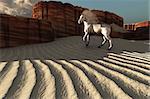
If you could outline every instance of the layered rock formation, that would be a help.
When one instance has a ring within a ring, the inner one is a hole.
[[[139,28],[144,27],[150,27],[150,21],[144,21],[142,22],[133,23],[129,24],[124,24],[124,28],[127,30],[133,31]]]
[[[16,16],[12,16],[4,14],[1,14],[0,17],[0,27],[1,25],[0,32],[0,47],[11,47],[23,45],[28,44],[39,43],[53,41],[55,37],[62,37],[78,35],[82,35],[83,33],[83,25],[79,25],[77,22],[79,18],[79,17],[83,10],[88,9],[75,6],[72,5],[68,3],[63,3],[54,1],[44,2],[42,1],[38,3],[33,7],[33,18],[27,18]],[[109,12],[96,10],[93,10],[93,14],[94,12],[97,16],[99,20],[99,22],[104,22],[109,24],[114,23],[115,23],[120,26],[124,25],[123,24],[123,18],[119,17],[119,16]],[[113,33],[112,36],[117,37],[121,36],[119,35],[121,34]]]
[[[135,39],[144,40],[148,40],[149,38],[150,25],[150,21],[142,21],[144,22],[139,22],[135,23],[127,24],[124,25],[124,28],[130,32],[122,34],[122,37],[126,39]]]
[[[68,3],[64,3],[53,1],[45,2],[47,1],[42,1],[38,3],[33,7],[33,12],[32,17],[38,19],[43,19],[48,20],[53,23],[52,24],[54,28],[55,33],[56,31],[56,36],[59,37],[69,36],[78,35],[82,35],[83,33],[83,25],[78,25],[77,20],[78,22],[79,17],[83,10],[88,9],[86,8],[85,8],[74,6]],[[102,22],[107,23],[109,24],[114,23],[122,27],[123,25],[123,18],[113,13],[107,12],[108,11],[93,10],[92,12],[96,14],[98,18],[100,23]],[[119,37],[120,35],[113,33],[112,36]]]
[[[39,43],[46,42],[54,40],[54,35],[52,26],[50,22],[42,20],[34,19],[30,18],[26,18],[17,16],[17,17],[4,14],[1,14],[0,17],[0,47],[11,47],[23,45],[28,44]]]

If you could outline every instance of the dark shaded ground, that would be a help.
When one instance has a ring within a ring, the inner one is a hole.
[[[123,51],[135,52],[144,53],[149,51],[149,41],[137,41],[121,39],[117,38],[113,38],[113,45],[114,45],[111,51],[109,51],[107,50],[108,46],[108,42],[101,48],[97,48],[97,46],[101,44],[102,40],[100,36],[92,36],[91,39],[90,45],[87,47],[85,47],[85,45],[82,40],[81,36],[73,36],[71,37],[61,38],[49,43],[41,44],[29,45],[11,48],[2,49],[1,47],[0,52],[0,61],[22,60],[25,59],[95,59],[100,59],[104,56],[106,56],[108,52],[119,53],[120,53]]]

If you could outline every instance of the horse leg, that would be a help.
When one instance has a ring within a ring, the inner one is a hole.
[[[90,35],[88,34],[86,38],[86,46],[88,46],[90,41]]]
[[[100,46],[97,47],[99,48],[105,44],[106,43],[106,39],[104,35],[102,38],[103,38],[103,41]]]
[[[86,41],[86,38],[88,34],[88,32],[85,32],[85,33],[82,39],[84,40],[82,41]]]
[[[84,33],[85,33],[82,39],[84,40],[82,41],[86,41],[86,38],[88,34],[88,28],[91,26],[85,22],[84,23]]]
[[[112,41],[110,36],[108,35],[104,37],[106,37],[106,38],[109,42],[109,46],[108,50],[111,50],[112,46]]]
[[[109,39],[109,45],[110,43],[108,50],[111,50],[112,46],[112,41],[113,40]]]

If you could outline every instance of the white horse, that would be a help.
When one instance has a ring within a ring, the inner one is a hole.
[[[84,39],[82,40],[86,42],[86,46],[90,45],[89,44],[90,38],[89,31],[90,33],[89,28],[92,27],[94,32],[100,34],[98,33],[102,33],[103,37],[103,41],[101,45],[97,47],[99,48],[104,45],[107,40],[109,41],[109,46],[108,50],[110,50],[111,49],[113,45],[112,46],[112,41],[110,36],[111,30],[111,26],[107,24],[94,24],[88,23],[86,18],[85,15],[81,14],[81,15],[78,21],[78,24],[81,24],[83,21],[84,27],[84,33],[85,33],[82,39]]]

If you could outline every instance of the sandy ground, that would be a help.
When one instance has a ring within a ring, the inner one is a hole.
[[[139,52],[146,56],[143,54],[149,51],[149,42],[147,41],[139,41],[127,40],[116,38],[113,39],[113,45],[114,45],[111,51],[106,50],[108,47],[108,43],[107,43],[101,48],[97,48],[97,46],[101,44],[102,40],[100,36],[95,36],[91,37],[91,41],[89,46],[85,48],[85,44],[83,42],[81,37],[79,36],[72,36],[74,37],[61,38],[54,41],[54,42],[42,44],[30,45],[12,48],[2,49],[0,49],[0,61],[4,61],[9,60],[7,61],[13,60],[32,59],[100,59],[104,56],[106,56],[108,52],[120,53],[123,51],[135,52]]]
[[[73,37],[62,38],[50,43],[44,44],[32,45],[13,48],[5,49],[0,49],[1,54],[0,71],[0,99],[63,99],[133,99],[150,99],[150,62],[149,58],[150,53],[148,51],[149,44],[148,41],[133,41],[118,39],[113,39],[114,43],[114,48],[110,51],[106,51],[108,45],[104,46],[101,48],[97,48],[101,41],[101,39],[95,36],[91,38],[90,46],[86,48],[82,42],[80,37],[77,36]]]

